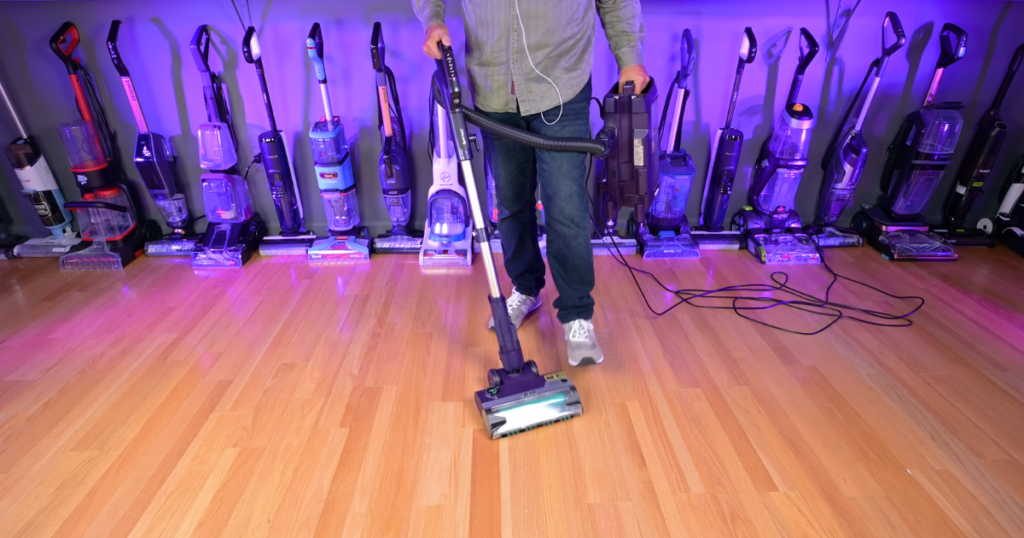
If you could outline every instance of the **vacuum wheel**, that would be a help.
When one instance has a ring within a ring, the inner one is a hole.
[[[864,211],[858,211],[851,220],[851,228],[857,233],[862,236],[866,236],[872,223],[870,218]]]
[[[977,228],[982,231],[986,234],[991,235],[994,231],[994,224],[992,220],[988,218],[981,218],[977,224]]]
[[[499,371],[495,369],[488,370],[488,385],[491,387],[497,387],[502,384],[501,377]]]
[[[539,369],[537,365],[534,361],[531,360],[526,362],[526,364],[530,370],[534,375],[540,375],[539,373]]]

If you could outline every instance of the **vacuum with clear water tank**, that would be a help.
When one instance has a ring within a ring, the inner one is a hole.
[[[264,168],[281,230],[280,235],[264,237],[260,243],[260,255],[298,255],[305,256],[317,237],[304,229],[303,212],[298,188],[290,165],[283,133],[278,129],[269,92],[259,41],[255,27],[249,25],[246,30],[242,43],[243,56],[246,62],[255,65],[270,129],[259,135],[260,158]]]
[[[815,221],[805,230],[820,247],[863,247],[863,240],[860,234],[853,230],[839,228],[835,224],[854,199],[855,192],[867,162],[869,151],[863,132],[863,125],[890,57],[906,43],[906,37],[902,25],[896,13],[888,11],[883,20],[881,54],[871,63],[863,81],[846,111],[822,160],[824,174]]]
[[[200,165],[204,172],[201,177],[204,207],[208,224],[204,234],[192,253],[192,267],[196,269],[217,268],[240,268],[248,261],[266,232],[266,225],[254,208],[246,179],[238,174],[237,138],[234,129],[225,86],[219,75],[210,67],[209,58],[212,37],[208,25],[199,25],[191,41],[190,47],[194,62],[203,80],[204,99],[207,121],[199,126],[197,133]]]
[[[385,62],[386,50],[381,22],[374,22],[370,45],[371,59],[375,75],[378,124],[382,144],[378,167],[384,202],[391,222],[391,230],[373,239],[373,252],[418,254],[422,246],[422,235],[411,228],[409,224],[412,208],[412,172],[408,157],[408,136],[405,125],[394,75]]]
[[[64,208],[65,200],[49,165],[34,137],[28,134],[1,81],[0,94],[13,120],[19,136],[7,146],[5,152],[22,188],[22,193],[30,200],[41,222],[51,233],[51,237],[35,238],[9,245],[5,251],[12,257],[60,257],[69,252],[80,241],[72,229],[72,221],[70,212]]]
[[[306,40],[306,47],[318,81],[324,108],[324,117],[315,123],[309,133],[315,170],[328,226],[328,238],[316,240],[308,250],[307,257],[310,262],[347,262],[368,260],[370,255],[370,238],[367,229],[361,226],[356,188],[352,165],[352,156],[346,143],[344,128],[339,117],[333,114],[327,82],[322,31],[319,23],[314,23]]]
[[[704,188],[699,227],[691,233],[697,241],[701,249],[739,249],[742,245],[742,235],[738,232],[723,229],[733,186],[737,172],[744,139],[743,131],[731,127],[738,99],[740,85],[745,65],[752,63],[755,59],[757,51],[757,42],[751,27],[746,27],[742,37],[733,88],[724,128],[719,130],[711,148],[712,160],[708,167],[706,183]]]
[[[755,168],[753,184],[749,192],[749,205],[733,217],[734,228],[744,233],[748,251],[763,264],[817,264],[821,261],[817,247],[802,230],[802,221],[795,209],[795,197],[808,160],[812,132],[815,124],[815,117],[809,106],[798,102],[799,93],[805,72],[819,50],[818,44],[807,28],[801,28],[799,39],[799,58],[783,112],[778,118],[772,136],[763,143]]]
[[[965,57],[968,34],[956,25],[945,23],[939,35],[941,50],[922,108],[910,114],[904,121],[889,148],[881,180],[882,197],[878,204],[864,207],[854,216],[852,226],[859,233],[866,236],[869,244],[889,259],[898,261],[957,260],[957,255],[953,247],[941,236],[930,231],[930,227],[922,214],[952,157],[963,125],[963,120],[959,111],[963,105],[957,102],[933,102],[946,68]]]
[[[965,228],[966,222],[974,203],[983,192],[984,186],[1006,138],[1008,127],[1002,120],[1000,111],[1016,74],[1024,60],[1024,45],[1020,45],[1015,52],[991,106],[982,116],[977,129],[968,147],[967,152],[957,171],[954,182],[951,186],[944,205],[942,223],[932,231],[945,238],[948,243],[955,246],[995,246],[995,238],[990,235],[992,229],[979,228],[971,230]]]
[[[114,66],[121,78],[122,84],[129,101],[139,131],[135,143],[133,160],[153,200],[171,231],[169,237],[145,243],[146,256],[190,256],[197,242],[195,235],[192,230],[192,220],[177,172],[176,161],[170,143],[161,135],[150,131],[129,72],[118,49],[117,44],[121,21],[113,20],[107,36],[107,48]]]
[[[73,250],[60,259],[61,270],[119,270],[142,254],[146,241],[159,239],[162,235],[159,225],[152,221],[144,221],[140,228],[136,203],[123,169],[115,138],[95,90],[90,73],[73,54],[80,41],[79,33],[74,24],[66,21],[50,39],[50,47],[66,67],[71,82],[81,119],[59,125],[60,135],[70,161],[70,167],[82,196],[81,201],[65,202],[65,208],[78,213],[83,250]]]

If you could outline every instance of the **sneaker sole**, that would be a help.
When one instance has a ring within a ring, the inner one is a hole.
[[[517,331],[522,325],[522,324],[530,314],[536,310],[542,305],[542,301],[538,301],[524,316],[523,321],[518,325],[513,324]],[[493,332],[495,331],[493,323],[493,318],[489,320],[488,326],[488,330]]]
[[[602,355],[600,358],[596,360],[591,357],[586,357],[580,360],[580,362],[574,365],[570,363],[571,366],[579,367],[586,366],[590,366],[600,364],[603,362],[604,358]]]

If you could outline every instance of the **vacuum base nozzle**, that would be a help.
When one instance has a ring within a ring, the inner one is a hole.
[[[315,235],[310,234],[299,236],[268,236],[263,238],[259,245],[259,251],[261,256],[306,256],[310,247],[311,247],[316,239]]]
[[[524,369],[516,373],[510,373],[504,370],[491,370],[490,376],[492,383],[489,388],[476,392],[475,397],[477,408],[492,439],[498,439],[576,417],[583,413],[583,407],[576,388],[564,373],[560,371],[541,376],[536,373],[536,366],[531,360]]]
[[[351,235],[333,235],[323,239],[315,241],[308,251],[307,258],[310,263],[339,263],[369,261],[371,249],[371,239],[365,234],[355,233]]]
[[[79,244],[81,240],[77,237],[70,235],[66,235],[60,238],[52,237],[30,239],[24,243],[15,246],[13,252],[15,257],[61,257],[68,253],[75,245]]]
[[[640,238],[641,251],[643,259],[697,259],[701,257],[699,244],[687,233],[679,234],[667,234],[655,236],[648,233],[643,233]]]
[[[740,250],[745,244],[744,238],[740,232],[728,231],[719,231],[715,232],[709,231],[696,230],[691,233],[692,238],[697,242],[701,250]]]
[[[620,253],[623,255],[633,255],[637,253],[638,246],[636,239],[629,237],[616,237],[602,236],[600,237],[592,237],[591,242],[595,256],[601,255],[610,256],[618,255]]]
[[[747,239],[747,250],[763,264],[771,265],[821,264],[820,254],[817,247],[806,234],[781,232],[782,233],[762,233],[750,234]]]
[[[383,234],[374,239],[372,243],[372,250],[374,253],[391,254],[418,254],[422,247],[423,241],[422,237],[416,237],[411,235],[399,234]]]
[[[121,255],[111,251],[105,241],[93,241],[91,245],[83,250],[67,254],[60,258],[60,271],[113,271],[122,270],[124,264]]]
[[[855,233],[842,231],[832,227],[826,227],[821,232],[811,236],[812,240],[822,248],[832,248],[863,247],[863,238],[859,235]]]
[[[198,243],[198,239],[183,239],[170,239],[148,242],[145,246],[145,254],[148,256],[156,256],[160,257],[171,256],[190,256]]]

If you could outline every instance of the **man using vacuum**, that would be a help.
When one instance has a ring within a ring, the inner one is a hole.
[[[620,70],[620,87],[631,81],[639,94],[650,82],[642,61],[642,43],[645,33],[638,0],[565,0],[555,3],[532,0],[513,0],[499,8],[481,0],[463,0],[468,72],[473,85],[475,106],[480,112],[504,124],[551,137],[590,138],[590,110],[595,16],[599,16]],[[517,329],[527,315],[540,306],[540,292],[544,285],[545,268],[538,242],[535,192],[539,181],[545,208],[551,271],[560,296],[553,302],[565,332],[569,364],[574,366],[600,363],[605,359],[594,335],[592,290],[595,282],[586,178],[586,154],[537,150],[484,132],[484,150],[495,178],[499,210],[499,228],[505,268],[515,287],[507,303],[510,318]],[[445,23],[445,0],[412,0],[415,12],[425,27],[424,52],[433,59],[442,59],[437,43],[452,45]]]

